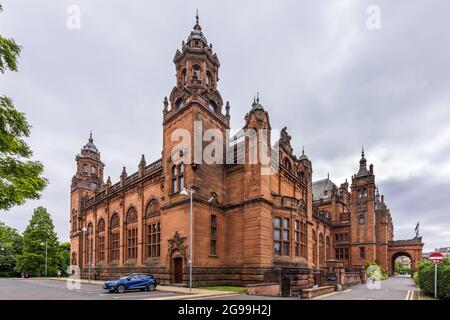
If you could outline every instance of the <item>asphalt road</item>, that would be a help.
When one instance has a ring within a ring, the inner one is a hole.
[[[380,288],[369,289],[367,285],[365,284],[351,286],[349,289],[320,299],[322,300],[405,300],[409,290],[416,290],[413,280],[409,277],[395,277],[380,281]]]
[[[136,300],[174,296],[179,295],[175,293],[157,290],[152,292],[144,291],[131,291],[123,294],[111,293],[105,290],[99,285],[81,284],[80,289],[68,289],[65,281],[36,279],[0,279],[0,300]]]

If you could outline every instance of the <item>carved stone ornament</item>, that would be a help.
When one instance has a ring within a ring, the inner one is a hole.
[[[174,251],[179,251],[181,254],[185,263],[186,264],[187,264],[186,253],[186,237],[181,237],[181,236],[178,231],[176,231],[173,237],[173,238],[168,240],[169,245],[168,246],[168,257],[172,257],[171,256]]]

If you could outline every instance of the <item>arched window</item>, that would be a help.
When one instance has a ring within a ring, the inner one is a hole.
[[[180,83],[182,84],[186,84],[187,82],[187,74],[186,69],[183,69],[181,73]]]
[[[315,230],[314,229],[312,234],[313,246],[313,262],[318,268],[318,251],[317,242],[317,238]]]
[[[197,64],[195,64],[192,69],[192,76],[193,82],[196,81],[201,81],[201,69],[199,65]]]
[[[326,239],[326,258],[327,260],[331,259],[331,247],[330,238],[327,234]]]
[[[362,197],[367,197],[368,193],[367,195],[367,190],[365,187],[362,192]]]
[[[109,239],[110,247],[110,261],[118,261],[120,258],[120,222],[119,217],[117,213],[115,213],[112,217],[110,223],[110,237],[109,235],[110,241]]]
[[[208,104],[208,108],[211,112],[215,113],[216,112],[218,107],[217,108],[217,104],[212,100],[210,100]]]
[[[97,172],[96,167],[97,166],[91,166],[91,173],[92,175],[96,175]]]
[[[160,213],[159,204],[158,200],[154,199],[147,204],[147,206],[145,212],[145,218],[153,216],[161,214]]]
[[[137,254],[138,242],[137,244],[138,231],[137,220],[138,222],[137,212],[135,207],[131,207],[127,212],[126,221],[126,233],[125,231],[126,239],[126,259],[137,259]]]
[[[209,86],[213,84],[213,78],[210,72],[208,70],[206,74],[206,79],[205,79],[207,87],[208,86]]]
[[[306,258],[307,258],[307,223],[306,221],[300,223],[301,227],[300,232],[300,256]]]
[[[357,192],[357,198],[361,198],[362,196],[362,192],[363,191],[359,190]]]
[[[160,235],[161,231],[160,214],[160,208],[158,200],[154,199],[148,203],[146,208],[145,217],[145,230],[146,234],[145,241],[146,248],[145,253],[145,258],[155,258],[160,256],[160,241],[161,243]]]
[[[97,261],[105,261],[105,222],[103,218],[101,218],[98,223],[97,226],[97,242],[96,240],[97,246]]]
[[[175,106],[176,110],[178,110],[184,107],[184,104],[182,98],[180,98],[176,100]]]
[[[93,226],[92,222],[90,222],[87,227],[87,232],[86,236],[85,245],[86,251],[84,257],[85,255],[85,265],[88,266],[90,262],[92,265],[93,261]]]
[[[76,232],[78,228],[78,225],[77,220],[78,220],[76,211],[74,208],[72,211],[71,223],[72,225],[72,232]]]
[[[171,175],[172,173],[172,193],[177,193],[181,191],[185,186],[184,174],[185,168],[183,163],[178,164],[180,165],[173,165]]]
[[[320,232],[319,237],[319,266],[323,266],[325,261],[325,251],[324,238],[322,234]]]
[[[284,159],[284,166],[286,169],[286,170],[290,171],[292,170],[291,165],[291,164],[290,160],[286,157]]]

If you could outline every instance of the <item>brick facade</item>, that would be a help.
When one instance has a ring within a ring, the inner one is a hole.
[[[294,154],[286,128],[282,129],[280,138],[277,142],[280,165],[273,175],[262,174],[265,165],[260,161],[250,164],[250,137],[239,138],[235,145],[245,145],[244,162],[240,164],[229,141],[223,141],[223,154],[232,153],[233,163],[204,164],[193,157],[191,161],[180,163],[177,158],[195,155],[194,149],[197,142],[190,138],[181,147],[178,138],[173,138],[181,128],[192,134],[214,128],[227,137],[230,122],[229,103],[224,104],[217,87],[220,62],[207,41],[197,20],[196,24],[187,41],[175,55],[176,85],[163,103],[163,138],[161,158],[148,165],[143,155],[136,172],[130,175],[123,169],[119,182],[112,184],[109,176],[105,183],[103,176],[104,164],[91,136],[76,158],[77,170],[71,184],[71,240],[72,264],[80,266],[85,277],[88,263],[101,279],[133,271],[153,272],[161,282],[175,283],[188,282],[189,241],[191,236],[193,243],[193,284],[226,284],[279,283],[286,272],[290,275],[293,287],[308,288],[320,283],[319,268],[325,268],[325,261],[338,258],[347,266],[364,264],[367,260],[379,261],[386,269],[390,257],[387,251],[388,242],[393,239],[393,226],[389,211],[376,192],[373,169],[367,170],[363,155],[359,173],[353,177],[351,186],[346,182],[338,188],[332,183],[312,183],[312,163],[304,153],[299,158]],[[270,134],[256,139],[270,139],[271,126],[268,114],[257,98],[245,118],[244,129],[266,130]],[[189,198],[179,193],[185,187],[193,188],[193,234],[189,228]],[[347,255],[336,257],[336,248],[347,248]],[[365,258],[360,258],[360,250],[365,247]],[[358,195],[363,190],[368,193],[363,198]],[[335,238],[336,234],[349,234],[345,236]],[[365,215],[359,222],[359,214]]]

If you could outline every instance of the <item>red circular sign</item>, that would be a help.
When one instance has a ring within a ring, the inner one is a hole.
[[[430,262],[432,262],[434,264],[439,264],[443,262],[444,258],[444,257],[441,253],[437,252],[433,252],[429,257]]]

